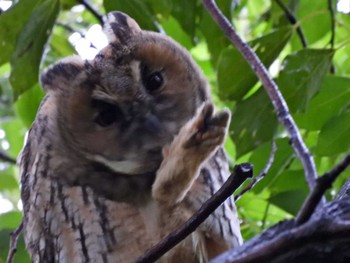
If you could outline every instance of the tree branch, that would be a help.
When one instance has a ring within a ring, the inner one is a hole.
[[[8,155],[4,152],[0,150],[0,160],[6,162],[8,162],[12,164],[16,164],[16,159],[13,158]]]
[[[313,158],[305,144],[298,129],[298,128],[289,112],[288,107],[275,82],[270,78],[266,69],[261,62],[252,49],[241,39],[227,19],[218,8],[214,0],[203,0],[203,3],[213,18],[229,39],[242,54],[261,81],[270,98],[275,109],[280,122],[283,124],[289,135],[293,148],[304,167],[306,180],[311,190],[315,185],[315,181],[317,177],[317,174]]]
[[[327,189],[329,189],[337,178],[350,164],[350,154],[348,154],[342,161],[331,170],[316,180],[316,184],[312,191],[307,198],[297,216],[296,221],[296,225],[300,225],[308,221],[314,212],[317,206]]]
[[[98,11],[93,8],[91,4],[84,0],[78,0],[76,1],[83,5],[86,9],[92,13],[92,15],[96,17],[96,18],[103,27],[104,22],[103,20],[103,16],[101,14],[100,15]]]
[[[232,195],[235,190],[239,188],[242,183],[248,178],[252,178],[253,171],[252,165],[248,163],[243,164],[237,165],[234,167],[234,171],[220,189],[209,199],[203,204],[199,210],[195,212],[191,218],[181,226],[173,232],[167,236],[156,245],[145,253],[144,255],[136,260],[135,263],[139,263],[154,262],[179,243],[198,228],[199,225],[205,221],[215,210],[217,208],[230,196]]]
[[[335,1],[331,0],[328,0],[328,8],[330,13],[331,19],[331,35],[330,44],[332,49],[334,48],[335,38],[336,23],[335,18],[335,12],[333,2]],[[330,73],[334,74],[336,70],[334,65],[333,62],[330,68]]]
[[[279,0],[275,0],[276,2],[281,8],[284,12],[287,19],[292,25],[296,25],[296,31],[300,39],[302,45],[305,49],[308,45],[305,36],[301,28],[297,23],[298,22],[297,19],[291,11]],[[329,0],[331,1],[333,0]]]
[[[295,263],[306,262],[321,263],[328,262],[337,263],[350,262],[350,251],[348,248],[350,241],[350,198],[345,198],[331,202],[325,205],[314,214],[309,221],[300,226],[296,226],[294,220],[288,220],[277,224],[245,243],[240,247],[225,252],[209,263],[272,263]]]
[[[269,157],[268,161],[263,169],[257,177],[253,178],[251,182],[239,193],[234,197],[235,202],[241,198],[246,192],[251,190],[261,179],[263,179],[268,172],[274,160],[275,154],[277,148],[276,144],[273,140],[271,152]]]
[[[15,231],[11,232],[10,237],[10,242],[9,253],[7,259],[7,263],[12,263],[16,252],[17,250],[17,243],[19,235],[22,233],[23,227],[23,222],[22,220],[20,224],[18,227]]]

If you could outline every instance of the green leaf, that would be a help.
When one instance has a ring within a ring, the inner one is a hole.
[[[307,193],[305,191],[301,190],[289,190],[291,191],[287,191],[276,194],[269,198],[269,201],[273,204],[288,212],[293,215],[297,215],[298,212],[306,197],[307,197]]]
[[[319,136],[316,148],[316,153],[323,156],[330,156],[341,153],[346,152],[350,150],[350,142],[349,138],[350,124],[350,112],[346,112],[329,120],[321,130]]]
[[[16,98],[25,91],[33,86],[38,80],[38,75],[40,63],[44,49],[44,46],[48,39],[59,10],[59,0],[45,0],[40,2],[35,8],[26,24],[20,34],[17,42],[16,49],[11,58],[11,65],[12,69],[10,79],[14,92],[14,97]]]
[[[9,169],[4,170],[0,170],[0,191],[8,190],[19,189],[19,186],[17,181],[15,177],[14,176],[14,168],[12,167],[7,168]],[[0,226],[1,228],[1,223]]]
[[[305,173],[303,169],[299,170],[284,170],[283,172],[281,168],[280,174],[271,182],[270,191],[274,194],[291,190],[301,190],[305,192],[306,193],[308,193],[309,189],[305,179]],[[289,153],[292,154],[292,152]]]
[[[168,17],[171,13],[171,12],[173,5],[172,0],[161,0],[163,1],[155,0],[146,0],[147,4],[151,6],[153,13],[157,14],[162,16],[162,18],[168,18]]]
[[[301,27],[306,37],[308,44],[311,44],[317,41],[327,34],[330,30],[331,26],[331,18],[330,13],[328,9],[328,1],[313,1],[311,5],[309,1],[298,1],[298,7],[296,15],[301,23]]]
[[[116,0],[104,0],[103,3],[106,12],[116,11],[120,11],[125,13],[134,19],[138,23],[141,28],[145,30],[158,31],[156,20],[153,14],[152,14],[150,6],[142,0],[114,1]]]
[[[18,211],[12,211],[2,214],[0,214],[0,230],[7,229],[15,229],[20,224],[22,216],[22,213]]]
[[[237,49],[230,47],[223,50],[220,55],[218,63],[218,71],[217,76],[219,89],[221,98],[226,99],[238,100],[242,99],[258,80],[256,75]],[[265,67],[269,67],[278,56],[290,38],[293,31],[291,27],[283,27],[273,32],[258,38],[250,42],[249,45],[253,48]]]
[[[320,130],[323,125],[331,118],[339,113],[343,108],[347,106],[350,100],[350,78],[335,76],[327,76],[324,80],[320,89],[319,93],[311,100],[308,108],[305,113],[300,113],[295,115],[295,119],[298,124],[299,128],[304,128],[308,130]]]
[[[16,41],[19,34],[30,16],[32,11],[36,4],[43,0],[21,0],[7,11],[0,16],[0,50],[1,48],[0,57],[0,66],[4,63],[9,61],[14,50],[16,45]]]
[[[38,84],[33,87],[22,94],[16,102],[15,105],[16,107],[16,111],[18,115],[26,126],[28,128],[30,128],[35,118],[37,110],[40,104],[43,97],[44,97],[44,93],[39,84]]]
[[[75,0],[60,0],[61,8],[64,10],[68,10],[72,8],[74,6],[78,4],[80,4]]]
[[[311,98],[317,93],[323,80],[329,69],[334,52],[334,50],[326,49],[304,49],[287,56],[283,63],[283,67],[277,80],[277,83],[288,105],[291,112],[305,111]]]
[[[199,29],[200,29],[206,41],[209,50],[211,54],[211,60],[214,66],[216,66],[220,55],[221,51],[229,46],[230,42],[222,31],[210,15],[207,10],[203,6],[202,13],[199,25]],[[232,0],[222,0],[217,2],[218,7],[222,10],[223,14],[231,21],[231,8]]]
[[[242,101],[238,102],[232,116],[232,119],[230,127],[230,134],[236,146],[237,158],[250,151],[262,144],[272,139],[277,127],[277,118],[275,115],[273,107],[264,89],[260,88],[257,92],[247,99]]]
[[[191,39],[182,29],[180,25],[177,20],[176,20],[171,16],[169,16],[169,17],[162,25],[163,28],[166,33],[176,41],[187,49],[189,49],[193,46],[192,43]]]
[[[192,39],[194,38],[196,26],[197,12],[197,0],[172,0],[173,4],[172,5],[172,11],[171,13],[173,17],[177,19],[182,28],[190,37]]]
[[[61,57],[63,57],[75,54],[76,53],[75,50],[69,42],[66,36],[62,36],[61,34],[53,33],[51,36],[51,40],[50,42],[52,49],[58,53]]]
[[[0,129],[2,129],[5,131],[6,135],[5,139],[9,142],[10,146],[9,151],[8,149],[8,154],[12,156],[12,157],[16,157],[19,153],[22,148],[24,139],[24,136],[27,130],[24,126],[21,120],[17,119],[15,119],[2,123],[0,123]]]

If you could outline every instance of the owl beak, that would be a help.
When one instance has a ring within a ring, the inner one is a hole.
[[[144,123],[146,129],[150,132],[159,134],[162,130],[162,126],[158,118],[152,114],[150,114],[146,116]]]

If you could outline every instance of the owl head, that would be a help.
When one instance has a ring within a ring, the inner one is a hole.
[[[198,107],[205,101],[210,100],[208,85],[199,68],[186,50],[170,38],[161,34],[142,30],[134,20],[125,14],[118,12],[108,13],[104,30],[110,43],[92,60],[82,60],[78,55],[60,61],[48,68],[41,76],[41,83],[47,94],[45,103],[50,105],[51,114],[49,118],[53,119],[51,130],[57,129],[58,144],[61,153],[70,156],[71,160],[83,160],[87,163],[91,162],[115,172],[127,175],[135,175],[149,173],[156,171],[162,161],[162,148],[172,140],[179,130],[195,113]]]

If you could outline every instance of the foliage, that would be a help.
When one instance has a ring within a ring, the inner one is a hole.
[[[233,162],[253,162],[256,175],[263,169],[271,150],[271,141],[276,140],[278,148],[274,162],[267,176],[251,191],[243,196],[238,202],[243,234],[248,239],[278,221],[295,215],[308,192],[301,164],[290,145],[286,133],[279,123],[270,101],[250,67],[225,37],[202,6],[199,0],[135,0],[129,1],[95,0],[89,2],[102,14],[117,9],[126,12],[137,20],[143,29],[163,31],[185,46],[192,54],[211,83],[214,99],[218,107],[228,107],[232,112],[232,122],[226,148]],[[306,142],[315,159],[318,173],[322,174],[334,166],[350,148],[350,141],[348,134],[350,127],[349,101],[350,97],[350,65],[347,61],[350,47],[349,43],[350,17],[346,14],[336,11],[336,0],[322,1],[290,0],[280,1],[297,17],[297,24],[292,24],[275,0],[217,0],[219,5],[238,31],[251,45],[275,79]],[[12,156],[17,156],[23,143],[25,133],[33,120],[43,94],[38,83],[38,73],[49,64],[63,57],[76,53],[81,43],[96,45],[89,37],[93,25],[99,22],[85,7],[72,0],[20,0],[12,2],[12,7],[0,14],[0,148]],[[0,160],[0,200],[7,199],[14,206],[6,213],[0,213],[0,262],[5,262],[7,251],[8,232],[20,222],[18,169]],[[329,193],[329,199],[334,195],[350,172],[343,174]],[[16,262],[27,262],[22,244],[16,257]],[[304,47],[301,43],[300,35],[296,32],[297,26],[301,27],[308,46]],[[77,37],[82,39],[77,45]],[[333,8],[333,13],[329,7],[330,3]]]

